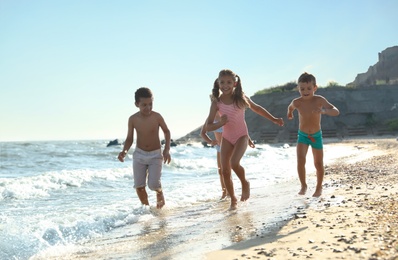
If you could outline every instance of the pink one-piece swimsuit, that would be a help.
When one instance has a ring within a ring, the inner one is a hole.
[[[241,109],[237,107],[237,106],[233,104],[229,105],[224,104],[221,100],[217,104],[219,111],[220,115],[227,115],[229,121],[223,126],[223,130],[222,137],[224,138],[234,146],[238,139],[248,134],[248,129],[245,120],[245,109]]]

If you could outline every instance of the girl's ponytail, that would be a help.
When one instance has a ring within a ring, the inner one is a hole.
[[[212,91],[212,99],[219,100],[220,92],[220,90],[218,82],[218,78],[214,81],[214,85]]]
[[[235,75],[236,79],[236,85],[233,96],[234,102],[238,108],[245,108],[249,106],[248,101],[247,101],[242,88],[241,81],[240,77],[237,75]]]

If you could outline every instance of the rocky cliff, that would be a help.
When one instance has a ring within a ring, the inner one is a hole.
[[[358,74],[353,82],[349,84],[355,87],[369,86],[382,84],[391,85],[398,84],[398,46],[394,46],[386,49],[378,54],[378,62],[374,65],[369,67],[368,72]]]
[[[336,88],[324,88],[318,89],[317,94],[325,97],[340,110],[340,115],[336,117],[322,116],[322,129],[324,137],[328,137],[343,138],[347,136],[392,134],[396,133],[388,127],[389,120],[398,120],[398,85],[392,85],[390,86],[379,86],[357,89],[346,88],[342,87]],[[252,96],[252,100],[268,109],[273,115],[284,118],[285,122],[285,126],[281,128],[260,117],[251,111],[247,110],[246,119],[252,139],[258,140],[261,142],[285,142],[295,140],[297,135],[298,123],[298,116],[296,110],[294,120],[286,120],[287,107],[292,99],[299,96],[298,93],[273,93],[268,95]]]
[[[389,128],[389,122],[393,121],[398,125],[398,45],[387,49],[379,53],[379,61],[365,73],[359,74],[353,82],[344,87],[337,87],[319,88],[316,93],[325,97],[340,110],[340,115],[336,117],[322,116],[322,129],[324,138],[343,138],[347,136],[374,135],[380,135],[387,134],[398,135],[398,130]],[[246,110],[246,120],[251,138],[259,142],[271,143],[284,142],[291,142],[295,141],[297,137],[298,121],[297,110],[293,120],[287,120],[286,116],[287,108],[291,100],[299,96],[298,90],[292,91],[280,92],[251,96],[252,100],[265,108],[275,116],[284,118],[285,122],[285,127],[280,127],[261,117],[250,110]],[[201,142],[200,133],[200,126],[194,130],[178,140],[176,142]]]
[[[340,110],[340,115],[336,117],[322,116],[322,130],[325,138],[343,138],[349,136],[380,135],[389,134],[396,135],[398,132],[388,127],[388,122],[392,120],[398,120],[398,85],[384,85],[380,86],[365,87],[358,89],[340,87],[322,88],[318,89],[317,94],[325,97]],[[259,142],[271,143],[286,142],[292,142],[296,139],[298,126],[298,116],[296,110],[294,120],[289,120],[286,118],[287,108],[291,100],[299,96],[297,91],[273,93],[261,95],[256,95],[251,98],[253,101],[266,108],[269,112],[275,116],[284,118],[286,126],[282,127],[277,126],[248,109],[246,112],[246,120],[251,138]],[[176,141],[185,142],[200,142],[200,126],[188,134]]]

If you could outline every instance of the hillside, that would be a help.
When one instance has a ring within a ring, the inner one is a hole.
[[[338,117],[322,116],[322,130],[325,138],[343,138],[349,136],[382,135],[387,134],[398,135],[398,45],[387,49],[379,54],[379,60],[375,65],[371,66],[367,72],[358,74],[354,81],[345,87],[337,87],[319,88],[317,94],[324,96],[341,111]],[[286,142],[295,142],[297,134],[298,122],[297,110],[295,113],[295,117],[292,121],[287,120],[286,115],[287,108],[291,100],[299,96],[298,90],[283,92],[276,92],[252,96],[251,99],[255,102],[266,108],[274,115],[278,117],[283,117],[285,121],[285,127],[279,127],[249,110],[246,111],[246,120],[251,138],[259,142],[271,143]],[[200,133],[200,125],[198,127],[183,137],[177,140],[177,142],[201,142]]]
[[[368,72],[358,74],[353,82],[348,85],[356,87],[371,86],[383,84],[390,85],[398,84],[398,46],[394,46],[386,49],[378,54],[378,62],[374,65],[369,67]]]

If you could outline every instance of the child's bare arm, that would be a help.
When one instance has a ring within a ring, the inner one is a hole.
[[[227,119],[226,115],[221,116],[220,121],[216,123],[214,123],[214,120],[216,116],[217,110],[217,106],[216,102],[218,101],[213,101],[210,109],[209,115],[206,122],[206,127],[205,131],[213,131],[221,127],[227,123]]]
[[[250,106],[250,109],[254,112],[280,126],[283,126],[284,124],[283,119],[281,118],[277,118],[275,117],[263,107],[257,104],[247,97],[248,102]]]
[[[294,105],[294,100],[293,100],[288,107],[287,114],[287,118],[290,120],[294,118],[294,117],[293,113],[296,108]]]
[[[201,129],[200,135],[204,141],[207,141],[205,142],[210,143],[211,141],[210,137],[207,134],[206,128],[207,126],[207,120],[206,120]]]
[[[207,133],[206,129],[207,125],[207,119],[201,129],[200,135],[205,142],[213,146],[218,144],[217,140],[215,140],[211,139]]]
[[[170,151],[171,135],[170,131],[167,126],[162,116],[159,115],[159,125],[161,128],[164,134],[165,142],[165,146],[163,150],[163,157],[164,163],[168,163],[169,164],[171,160],[171,156],[169,152]]]
[[[338,116],[340,112],[339,111],[338,109],[324,98],[322,98],[322,105],[321,114],[324,114],[330,116]]]
[[[255,145],[253,141],[250,137],[249,135],[248,142],[249,147],[254,148],[255,148]]]
[[[132,115],[129,119],[128,124],[128,131],[126,139],[124,143],[123,150],[119,153],[118,157],[119,161],[124,162],[124,159],[128,151],[133,143],[134,133],[134,126],[133,121],[133,117]]]

